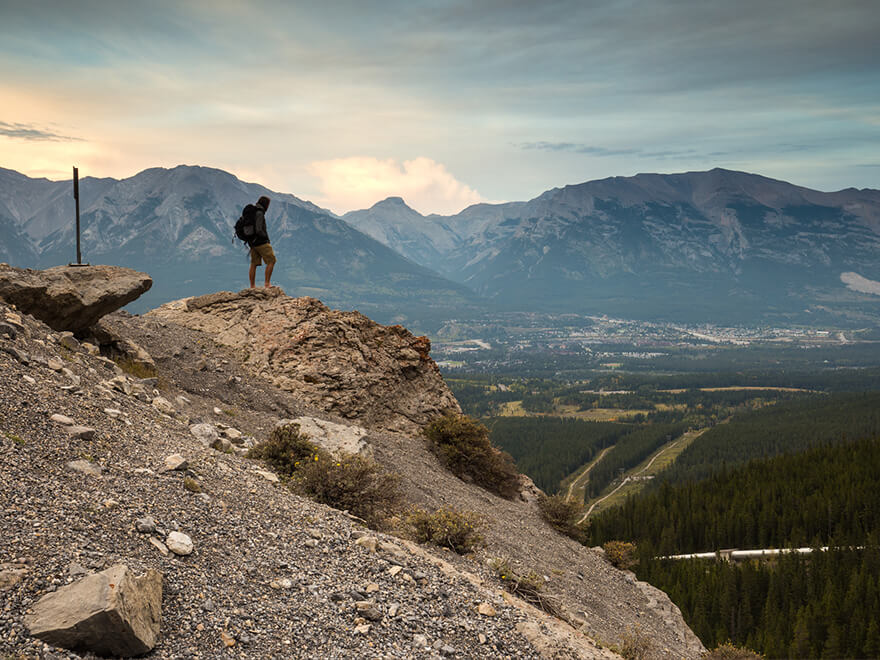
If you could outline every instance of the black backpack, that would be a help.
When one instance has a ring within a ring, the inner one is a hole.
[[[253,204],[247,204],[242,211],[241,215],[235,225],[235,234],[237,238],[244,242],[249,244],[255,236],[256,229],[255,225],[256,219],[256,213],[257,207]]]

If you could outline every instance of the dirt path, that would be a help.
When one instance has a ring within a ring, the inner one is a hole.
[[[634,478],[645,472],[652,466],[656,459],[665,452],[678,444],[683,439],[685,434],[670,443],[665,445],[658,450],[644,467],[631,475],[626,476],[620,484],[613,490],[606,495],[594,502],[578,522],[581,523],[585,521],[599,504],[609,498],[622,488]],[[710,427],[705,427],[697,431],[693,436],[692,441],[704,433]]]
[[[573,490],[581,481],[586,479],[595,465],[599,463],[605,455],[612,447],[614,445],[604,448],[600,453],[589,465],[584,471],[584,472],[575,479],[572,482],[569,486],[566,497],[567,501],[571,499]]]

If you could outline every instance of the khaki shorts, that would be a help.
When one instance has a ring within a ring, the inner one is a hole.
[[[257,246],[251,247],[250,253],[251,265],[259,266],[262,263],[269,265],[276,263],[276,258],[271,244],[268,243]]]

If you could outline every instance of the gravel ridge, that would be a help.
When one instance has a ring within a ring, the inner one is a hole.
[[[262,464],[205,447],[187,428],[198,421],[234,428],[258,440],[265,437],[280,417],[312,416],[343,424],[353,424],[275,387],[206,334],[158,319],[116,312],[102,321],[115,332],[136,341],[152,355],[159,369],[158,382],[130,380],[174,403],[174,413],[164,415],[150,403],[150,392],[140,398],[106,387],[117,373],[110,364],[80,347],[64,349],[60,334],[0,303],[0,324],[9,312],[21,320],[14,339],[0,332],[0,531],[0,570],[24,572],[19,582],[0,592],[0,650],[30,657],[81,657],[71,652],[48,648],[28,637],[20,618],[38,596],[74,579],[81,570],[99,570],[121,560],[139,572],[153,566],[166,574],[160,645],[147,657],[178,658],[211,657],[618,657],[606,648],[635,633],[651,640],[655,657],[698,658],[703,649],[666,595],[610,566],[601,555],[551,531],[531,503],[504,501],[447,473],[416,436],[372,430],[367,437],[376,459],[400,476],[409,502],[428,509],[446,505],[483,514],[488,547],[467,559],[367,530],[344,513],[307,501],[261,475]],[[547,591],[562,602],[567,623],[546,615],[501,591],[485,561],[505,556],[517,569],[544,575]],[[162,555],[157,544],[173,529],[189,534],[196,548],[191,556]],[[72,436],[49,416],[59,413],[96,432],[93,439]],[[189,471],[164,471],[164,458],[181,453],[190,463]],[[66,465],[77,459],[102,468],[99,477],[72,470]],[[151,534],[137,532],[134,523],[152,515],[159,530]],[[365,534],[382,542],[374,554],[357,542]],[[476,609],[484,601],[496,608],[496,616],[481,616]],[[48,367],[49,357],[62,361],[69,374]],[[182,483],[188,476],[203,492],[190,492]]]

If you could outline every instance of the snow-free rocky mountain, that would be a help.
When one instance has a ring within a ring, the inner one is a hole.
[[[504,308],[609,313],[645,317],[750,322],[757,320],[849,319],[856,323],[880,319],[880,191],[849,189],[829,194],[746,173],[716,169],[711,171],[669,175],[651,174],[610,178],[551,190],[528,202],[474,205],[451,217],[421,216],[409,208],[410,224],[401,224],[401,203],[388,199],[366,212],[347,213],[346,220],[399,252],[459,282]]]
[[[157,282],[137,311],[180,296],[241,286],[246,273],[244,250],[230,242],[231,226],[242,205],[265,193],[275,199],[269,213],[270,233],[280,259],[274,280],[293,294],[314,295],[334,305],[368,311],[381,320],[462,317],[474,312],[509,310],[602,313],[646,319],[699,320],[739,323],[805,321],[859,324],[880,322],[880,191],[848,189],[828,194],[756,175],[725,170],[610,178],[551,190],[530,201],[474,205],[453,216],[422,216],[397,196],[340,218],[294,196],[274,193],[219,170],[182,166],[170,170],[154,168],[125,180],[83,179],[82,184],[85,258],[149,270]],[[74,252],[70,183],[34,179],[0,169],[0,258],[18,266],[49,266],[70,261]]]
[[[140,312],[176,298],[227,289],[237,290],[247,285],[247,249],[233,237],[233,226],[244,205],[265,194],[273,199],[268,213],[270,237],[279,259],[272,281],[296,295],[312,295],[338,307],[359,309],[389,321],[393,309],[428,313],[437,306],[447,309],[467,307],[475,297],[466,289],[407,259],[323,209],[291,195],[274,192],[262,186],[244,182],[221,170],[181,165],[172,169],[152,168],[124,180],[84,178],[80,180],[83,261],[114,264],[152,273],[154,287],[130,309]],[[16,172],[0,169],[0,259],[19,267],[42,268],[76,261],[74,205],[71,183],[32,179]]]

